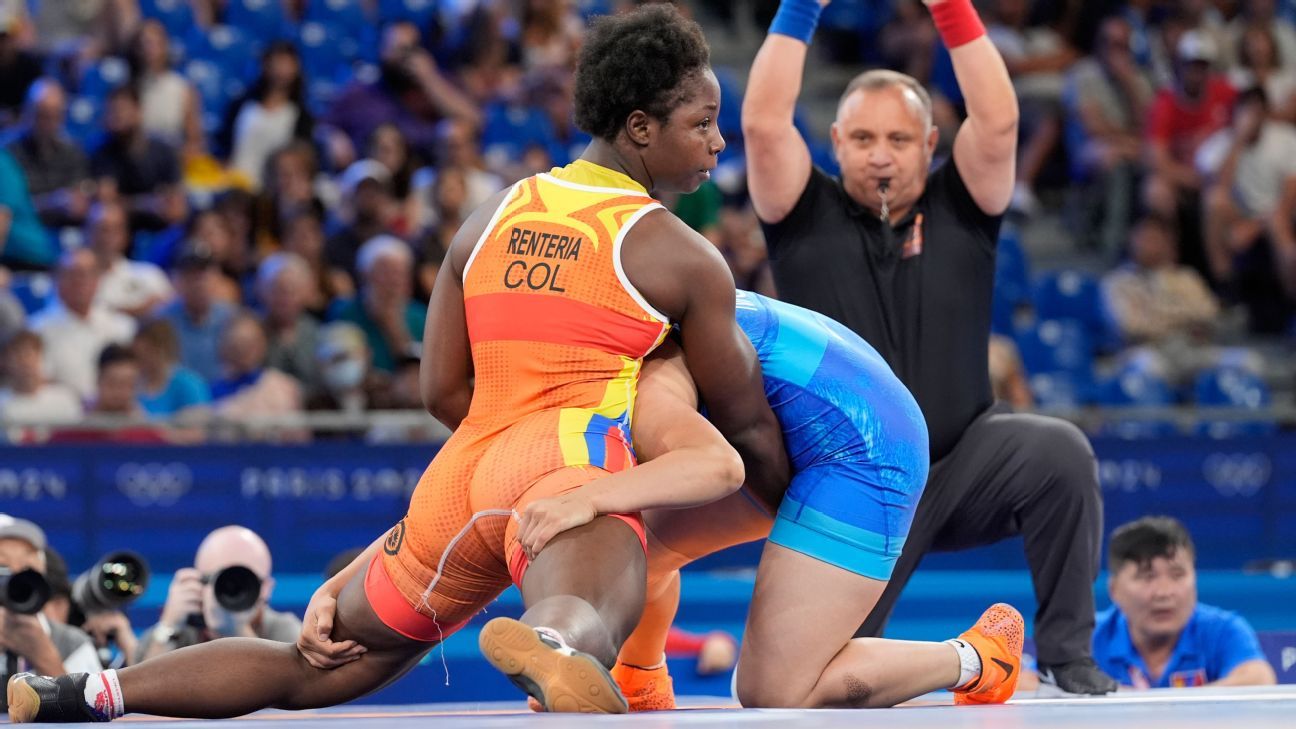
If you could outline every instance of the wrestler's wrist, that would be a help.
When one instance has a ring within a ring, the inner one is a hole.
[[[945,46],[951,50],[978,39],[986,34],[985,28],[971,0],[943,0],[928,4],[935,24]]]
[[[818,0],[782,0],[770,27],[769,32],[790,37],[807,44],[811,42],[823,7]]]

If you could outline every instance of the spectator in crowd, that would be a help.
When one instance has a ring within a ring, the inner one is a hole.
[[[95,255],[102,271],[95,301],[112,310],[138,318],[148,315],[174,297],[174,290],[165,272],[155,264],[128,259],[126,254],[130,244],[130,235],[127,211],[120,202],[110,201],[94,205],[86,225],[86,238],[89,248]]]
[[[114,343],[104,347],[99,356],[96,395],[88,409],[89,413],[136,419],[140,418],[144,412],[138,400],[138,386],[141,376],[139,364],[130,347]]]
[[[1144,346],[1160,355],[1167,373],[1173,379],[1180,379],[1206,363],[1208,350],[1199,346],[1210,338],[1219,312],[1218,301],[1197,271],[1178,263],[1179,240],[1174,221],[1152,213],[1140,219],[1132,232],[1130,243],[1130,263],[1104,275],[1101,285],[1103,299],[1121,337],[1127,344]]]
[[[134,334],[137,325],[130,317],[112,310],[96,300],[102,271],[95,254],[88,249],[82,248],[66,252],[59,263],[56,288],[58,298],[31,317],[30,326],[43,339],[46,369],[55,380],[71,387],[84,399],[94,397],[98,355],[103,347],[111,343],[128,343]]]
[[[925,84],[930,80],[937,39],[937,32],[921,0],[899,0],[895,5],[894,17],[887,23],[878,37],[879,51],[886,67],[901,71]]]
[[[1026,373],[1018,349],[1011,339],[1001,335],[991,334],[989,346],[989,368],[992,391],[996,400],[1008,403],[1017,412],[1029,412],[1034,406],[1034,398],[1027,380]]]
[[[323,120],[348,138],[355,149],[362,149],[366,141],[378,126],[387,122],[396,124],[414,149],[430,149],[435,141],[437,122],[444,118],[460,118],[474,125],[480,122],[480,113],[475,105],[437,66],[431,55],[421,47],[420,31],[412,22],[397,21],[388,25],[383,32],[380,55],[380,78],[374,82],[357,81],[342,91]]]
[[[307,209],[323,217],[326,208],[317,195],[315,186],[318,164],[314,147],[306,141],[295,141],[273,153],[267,165],[265,184],[254,203],[253,227],[254,247],[259,254],[267,254],[281,245],[287,220],[290,216]]]
[[[576,55],[581,43],[584,28],[574,4],[563,0],[525,0],[522,5],[520,42],[523,68],[528,70],[540,67],[574,68]]]
[[[1114,606],[1098,614],[1093,643],[1095,661],[1106,673],[1125,686],[1137,689],[1215,685],[1264,685],[1276,683],[1275,671],[1265,660],[1253,628],[1238,614],[1197,602],[1195,548],[1186,528],[1174,518],[1152,515],[1118,527],[1111,536],[1108,554],[1108,590]]]
[[[180,151],[184,159],[204,153],[206,146],[202,124],[201,100],[198,92],[189,80],[171,68],[170,43],[165,27],[158,20],[148,19],[140,25],[131,45],[128,57],[131,69],[133,82],[139,89],[143,129],[147,134],[155,136]]]
[[[1211,71],[1211,65],[1219,55],[1209,36],[1193,31],[1182,33],[1176,45],[1175,82],[1158,93],[1149,111],[1147,123],[1151,176],[1144,190],[1145,204],[1157,213],[1179,219],[1181,229],[1194,235],[1199,228],[1203,180],[1193,164],[1198,147],[1210,136],[1227,125],[1236,93],[1224,77]],[[1200,250],[1197,240],[1189,240],[1189,252]]]
[[[759,220],[749,206],[725,206],[720,209],[717,233],[717,245],[734,275],[736,287],[776,298],[774,279],[770,268],[764,236],[760,229]]]
[[[390,172],[390,190],[394,203],[394,210],[388,227],[393,234],[409,237],[417,228],[420,212],[420,205],[412,187],[413,177],[418,166],[415,158],[399,128],[395,124],[385,123],[376,128],[370,137],[366,151],[367,157],[381,164]]]
[[[220,147],[228,157],[229,166],[243,175],[251,184],[253,190],[261,190],[267,165],[274,152],[294,141],[311,142],[315,122],[307,106],[301,61],[295,46],[285,40],[270,44],[262,56],[259,75],[245,95],[229,106],[220,134]]]
[[[1069,73],[1064,99],[1069,149],[1074,170],[1087,184],[1088,197],[1095,198],[1089,208],[1100,211],[1092,245],[1114,258],[1127,236],[1143,152],[1142,126],[1155,92],[1149,78],[1136,61],[1131,25],[1124,17],[1114,16],[1102,21],[1094,54],[1078,62]]]
[[[42,222],[48,227],[80,226],[89,210],[93,189],[87,157],[79,145],[68,137],[65,131],[67,104],[66,94],[57,81],[51,78],[42,78],[30,88],[25,113],[25,126],[7,148],[23,170],[37,212]]]
[[[1284,60],[1278,54],[1278,50],[1272,28],[1252,25],[1243,30],[1237,49],[1239,63],[1230,74],[1231,85],[1236,89],[1262,88],[1268,100],[1274,116],[1287,122],[1296,122],[1296,69],[1284,65]]]
[[[1239,49],[1239,54],[1243,48],[1242,41],[1249,27],[1261,27],[1270,29],[1282,64],[1289,69],[1296,68],[1296,27],[1289,18],[1278,16],[1278,0],[1241,0],[1241,12],[1228,24],[1228,31],[1234,39],[1234,47]]]
[[[78,0],[74,2],[56,1],[36,3],[34,17],[39,47],[44,52],[58,58],[66,58],[72,61],[74,66],[91,62],[105,55],[116,55],[125,51],[129,41],[134,35],[142,19],[138,0]]]
[[[120,195],[131,212],[132,228],[161,228],[184,221],[187,211],[186,201],[181,187],[181,167],[176,148],[164,141],[147,133],[143,125],[140,94],[132,85],[124,85],[111,90],[106,101],[105,120],[106,137],[91,155],[91,174],[99,180],[99,195],[110,199]]]
[[[180,364],[197,373],[210,384],[222,377],[217,354],[220,335],[235,313],[235,306],[217,296],[221,283],[219,269],[210,249],[201,241],[191,241],[182,249],[175,262],[173,284],[177,292],[177,299],[160,311],[159,316],[170,323],[180,341]]]
[[[1205,238],[1211,275],[1219,284],[1235,283],[1235,273],[1247,276],[1253,272],[1236,272],[1235,262],[1254,268],[1259,256],[1248,255],[1253,247],[1268,245],[1266,231],[1276,212],[1285,181],[1296,176],[1296,125],[1270,117],[1271,106],[1263,89],[1254,86],[1238,96],[1234,106],[1232,124],[1204,143],[1197,157],[1198,169],[1214,178],[1206,196]]]
[[[397,211],[396,203],[393,198],[391,173],[385,165],[372,159],[364,159],[351,164],[340,178],[341,201],[336,230],[326,242],[325,253],[332,275],[345,274],[355,280],[357,252],[365,242],[378,235],[393,233],[392,227]]]
[[[212,207],[195,213],[189,220],[184,239],[188,245],[201,246],[210,252],[217,271],[216,284],[216,294],[220,300],[237,304],[243,299],[240,282],[248,255],[245,241],[239,238],[230,223],[230,219],[218,208]]]
[[[213,408],[218,415],[231,419],[262,416],[281,416],[302,412],[304,400],[300,384],[293,378],[267,364],[268,343],[265,328],[260,319],[251,311],[243,311],[234,315],[222,332],[219,351],[223,376],[212,384]]]
[[[295,615],[271,609],[268,604],[275,586],[270,550],[255,532],[240,526],[226,526],[211,532],[199,546],[192,568],[182,568],[175,573],[158,623],[147,630],[139,639],[140,660],[147,660],[178,648],[201,643],[221,637],[256,637],[288,643],[294,643],[302,624]],[[236,566],[251,570],[260,579],[260,591],[255,605],[247,611],[233,612],[219,605],[212,582],[221,571]]]
[[[391,394],[392,381],[389,375],[374,370],[371,363],[372,356],[364,332],[355,324],[340,321],[329,324],[321,331],[316,357],[317,366],[322,376],[322,387],[308,401],[307,408],[311,410],[332,410],[355,413],[371,410],[395,409]]]
[[[0,607],[0,671],[7,682],[9,669],[17,662],[19,670],[73,672],[92,672],[103,669],[90,639],[82,630],[51,620],[43,614],[21,615]],[[46,537],[42,529],[31,521],[0,513],[0,567],[15,572],[30,569],[42,574],[46,571]]]
[[[461,168],[447,167],[437,175],[430,191],[437,224],[425,230],[421,238],[417,258],[418,296],[425,300],[430,297],[445,254],[463,222],[462,214],[463,202],[468,194],[466,176]]]
[[[26,18],[26,12],[22,2],[6,2],[0,5],[0,127],[7,126],[16,119],[31,86],[42,74],[42,65],[38,56],[23,47],[21,35]]]
[[[0,348],[2,348],[9,338],[24,328],[26,321],[26,312],[22,304],[9,289],[9,279],[10,275],[7,269],[0,267]]]
[[[31,420],[74,421],[82,415],[82,403],[76,392],[64,384],[47,381],[43,371],[43,356],[44,344],[40,336],[30,330],[21,330],[10,338],[4,346],[4,387],[0,389],[0,420]],[[11,433],[11,439],[16,441],[25,440],[20,429]]]
[[[374,368],[386,372],[391,372],[399,358],[405,355],[418,356],[426,318],[426,307],[419,305],[412,297],[413,254],[407,244],[393,236],[381,235],[366,241],[356,258],[361,281],[358,295],[352,299],[335,302],[330,319],[354,323],[364,331],[372,354]]]
[[[0,150],[0,264],[19,269],[46,269],[56,261],[58,255],[55,242],[43,226],[28,190],[23,170],[9,152]]]
[[[1036,181],[1056,149],[1061,136],[1061,101],[1066,72],[1077,59],[1077,53],[1055,29],[1042,25],[1029,25],[1031,5],[1029,0],[996,0],[986,32],[1003,57],[1015,87],[1021,112],[1017,186],[1014,192],[1013,208],[1025,214],[1032,215],[1038,212],[1039,204],[1035,194]]]
[[[133,340],[132,347],[140,372],[138,397],[143,410],[151,416],[184,419],[206,411],[211,399],[210,386],[196,372],[178,364],[180,344],[171,322],[165,319],[155,319],[143,324]]]
[[[455,69],[456,74],[470,98],[480,107],[503,98],[509,98],[516,92],[521,76],[521,51],[515,31],[515,23],[511,7],[502,3],[478,3],[463,21],[463,38]]]
[[[320,384],[319,370],[316,365],[315,352],[318,343],[319,331],[316,320],[306,312],[314,286],[311,269],[304,259],[294,253],[280,252],[267,257],[258,269],[256,280],[256,293],[265,318],[265,326],[269,336],[269,347],[266,361],[267,365],[295,378],[302,384],[306,392],[313,392]]]
[[[322,217],[313,207],[303,206],[286,213],[283,224],[282,250],[300,257],[307,265],[310,271],[310,287],[307,294],[307,309],[315,316],[322,317],[326,312],[328,301],[334,298],[344,298],[354,294],[354,283],[347,274],[331,279],[324,258],[325,241]]]
[[[480,140],[476,129],[469,124],[458,120],[448,120],[439,125],[437,148],[437,167],[423,169],[414,182],[426,206],[420,223],[424,228],[438,225],[440,221],[436,213],[434,200],[429,192],[432,188],[439,173],[448,169],[458,169],[465,178],[466,195],[455,219],[463,219],[494,194],[506,186],[504,180],[497,174],[488,169],[481,154]]]

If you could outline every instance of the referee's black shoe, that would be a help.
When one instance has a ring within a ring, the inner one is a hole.
[[[1115,692],[1118,687],[1117,682],[1100,670],[1092,658],[1087,657],[1064,664],[1054,665],[1040,664],[1038,668],[1040,684],[1038,692],[1038,696],[1070,696],[1103,695]]]

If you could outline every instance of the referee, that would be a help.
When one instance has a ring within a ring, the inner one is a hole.
[[[930,433],[932,468],[909,535],[888,587],[858,635],[880,635],[902,588],[927,552],[967,549],[1022,534],[1038,601],[1035,632],[1042,687],[1070,694],[1102,694],[1117,687],[1092,661],[1091,640],[1095,618],[1093,586],[1099,566],[1102,512],[1094,455],[1083,433],[1068,422],[1029,414],[1014,414],[994,404],[987,369],[995,250],[1000,222],[1014,187],[1018,107],[1007,71],[969,0],[927,0],[966,100],[967,118],[958,131],[951,161],[930,172],[938,131],[933,127],[930,96],[914,78],[892,71],[871,70],[853,80],[842,95],[830,136],[843,174],[836,180],[815,166],[792,120],[809,44],[824,0],[784,0],[754,61],[742,110],[751,199],[766,232],[775,280],[781,298],[838,319],[874,345],[909,388],[924,411]]]

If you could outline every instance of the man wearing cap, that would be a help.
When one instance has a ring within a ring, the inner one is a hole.
[[[347,274],[354,282],[357,278],[356,259],[359,248],[367,241],[376,236],[392,232],[391,223],[397,210],[393,198],[391,172],[382,163],[372,159],[362,159],[349,166],[338,180],[341,204],[337,222],[341,223],[325,244],[325,259],[329,270]]]
[[[9,676],[22,671],[97,671],[102,669],[91,639],[81,630],[51,620],[43,614],[22,615],[0,606],[0,675],[7,681]],[[0,513],[0,571],[19,572],[30,568],[44,575],[47,566],[45,553],[46,541],[44,532],[33,522]]]
[[[1182,35],[1177,45],[1173,84],[1159,91],[1149,110],[1147,129],[1152,176],[1145,189],[1148,206],[1166,216],[1180,215],[1181,222],[1192,222],[1182,227],[1185,233],[1195,234],[1200,228],[1199,215],[1202,178],[1193,164],[1194,156],[1202,142],[1228,124],[1236,92],[1225,78],[1210,71],[1218,50],[1210,36],[1192,29]],[[1187,254],[1201,248],[1189,244]]]
[[[211,248],[200,241],[190,241],[181,249],[174,264],[173,283],[178,297],[159,311],[159,317],[171,323],[179,340],[180,363],[204,378],[209,385],[222,377],[218,353],[220,336],[236,311],[230,303],[216,299],[220,276]]]

